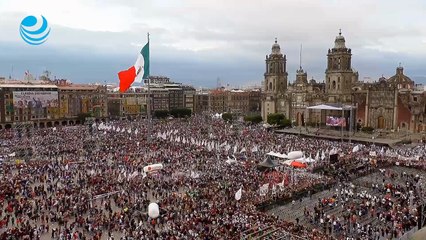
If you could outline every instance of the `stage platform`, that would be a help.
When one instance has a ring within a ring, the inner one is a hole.
[[[318,130],[317,128],[289,128],[287,129],[273,130],[277,133],[284,133],[296,135],[300,135],[306,137],[320,138],[325,139],[348,142],[349,140],[352,142],[357,142],[367,144],[372,144],[389,146],[391,147],[398,144],[408,140],[407,135],[400,137],[393,136],[392,138],[388,137],[382,137],[378,134],[370,135],[362,133],[358,133],[352,134],[349,139],[349,132],[344,131],[342,138],[340,131],[329,130],[327,129],[322,129]],[[372,138],[374,135],[374,139]]]

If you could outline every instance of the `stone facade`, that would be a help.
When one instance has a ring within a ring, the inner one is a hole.
[[[327,67],[325,71],[325,80],[322,84],[313,79],[309,80],[301,65],[296,72],[296,80],[292,83],[287,83],[286,56],[281,53],[281,49],[277,42],[273,43],[271,55],[266,56],[266,67],[261,106],[262,117],[265,121],[270,113],[282,113],[297,126],[324,124],[326,116],[344,116],[351,125],[355,127],[355,122],[363,126],[370,126],[376,129],[393,130],[408,130],[414,132],[426,132],[426,93],[422,86],[416,85],[409,77],[405,76],[401,65],[396,70],[396,74],[388,79],[383,77],[373,83],[365,83],[358,80],[358,72],[354,71],[351,64],[352,50],[346,47],[345,39],[340,32],[335,39],[333,48],[328,50],[327,59]],[[350,120],[350,113],[346,110],[342,115],[341,111],[330,111],[310,110],[306,108],[320,104],[337,105],[352,105],[355,109]]]

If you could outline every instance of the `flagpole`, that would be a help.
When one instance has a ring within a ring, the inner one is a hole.
[[[148,96],[147,109],[148,127],[147,142],[150,143],[151,141],[152,122],[151,117],[151,99],[150,82],[150,77],[149,75],[147,76],[148,80]],[[148,31],[147,35],[148,45],[149,43],[149,37],[150,35]],[[149,47],[148,50],[149,52]]]

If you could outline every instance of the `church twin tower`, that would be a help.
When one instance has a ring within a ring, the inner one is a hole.
[[[264,95],[262,101],[262,118],[266,121],[268,114],[277,113],[283,113],[287,118],[296,119],[292,115],[296,106],[309,106],[307,99],[314,100],[308,96],[310,91],[314,89],[313,84],[322,91],[316,102],[323,101],[320,103],[335,103],[350,104],[352,100],[351,96],[353,84],[358,80],[358,76],[351,66],[351,49],[345,47],[345,39],[340,32],[336,38],[334,48],[328,50],[327,59],[327,67],[325,73],[325,86],[312,81],[308,83],[307,77],[307,73],[303,71],[301,65],[296,75],[296,81],[291,85],[288,84],[288,75],[286,67],[286,56],[281,53],[280,45],[278,44],[276,39],[273,45],[271,54],[266,56],[266,67],[263,86]],[[303,96],[299,93],[304,92]]]

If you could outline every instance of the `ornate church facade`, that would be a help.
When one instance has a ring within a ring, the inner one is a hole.
[[[326,116],[341,115],[338,111],[308,109],[308,107],[323,104],[335,106],[353,106],[352,114],[348,110],[342,114],[353,127],[356,123],[362,126],[369,126],[376,129],[391,130],[405,129],[414,132],[426,132],[426,93],[423,88],[419,88],[410,78],[404,75],[402,66],[397,67],[395,75],[387,79],[383,77],[373,83],[366,83],[358,80],[358,73],[352,68],[351,59],[352,55],[351,49],[346,47],[345,39],[341,33],[335,38],[334,47],[328,50],[327,59],[327,67],[325,71],[325,82],[318,82],[313,79],[309,80],[301,65],[296,72],[296,79],[293,83],[289,83],[286,65],[286,55],[281,52],[280,46],[276,39],[270,54],[266,56],[266,67],[264,77],[261,110],[262,117],[265,121],[270,113],[282,113],[296,125],[300,126],[311,125],[317,125],[325,123]]]

